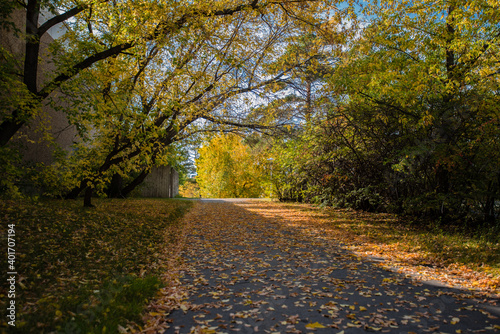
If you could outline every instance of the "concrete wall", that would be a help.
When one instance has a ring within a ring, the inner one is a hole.
[[[167,166],[163,166],[161,167],[153,167],[150,174],[146,177],[141,188],[141,196],[145,197],[162,198],[172,198],[178,195],[179,189],[179,176],[177,172],[173,167]]]
[[[46,138],[47,131],[53,137],[56,146],[70,152],[72,143],[78,140],[76,127],[69,123],[65,112],[56,110],[45,103],[40,113],[32,118],[14,137],[11,142],[15,144],[21,144],[22,155],[25,162],[43,163],[48,165],[54,162],[55,147]],[[152,173],[146,178],[142,196],[147,197],[161,197],[170,198],[178,195],[179,180],[177,171],[170,167],[153,168]],[[43,87],[57,71],[48,48],[51,43],[64,32],[64,27],[59,25],[50,30],[48,34],[44,34],[41,40],[39,72],[37,85],[39,89]],[[10,31],[4,31],[0,30],[0,45],[16,57],[15,71],[23,73],[25,45],[23,40]],[[21,32],[25,32],[25,18],[26,14],[24,10],[16,10],[12,15],[11,19]],[[40,23],[45,22],[50,15],[42,12]],[[61,95],[61,91],[57,90],[50,97],[56,97]],[[61,108],[68,107],[63,103],[58,103]],[[47,18],[42,16],[47,14]]]
[[[55,110],[45,103],[42,108],[41,112],[33,117],[13,138],[13,142],[21,143],[23,147],[23,157],[25,161],[38,162],[49,164],[53,162],[54,147],[44,138],[47,132],[53,137],[56,145],[64,150],[70,150],[73,141],[77,140],[77,132],[75,127],[70,125],[64,112]],[[49,34],[44,34],[41,40],[39,71],[37,86],[39,90],[56,72],[56,67],[51,58],[48,47],[54,40]],[[15,56],[17,60],[15,71],[23,73],[24,63],[24,42],[12,32],[0,31],[0,45]],[[25,10],[16,10],[12,15],[11,19],[21,32],[25,31]],[[61,94],[57,89],[50,97],[54,97]],[[64,103],[59,103],[59,107],[65,107]]]

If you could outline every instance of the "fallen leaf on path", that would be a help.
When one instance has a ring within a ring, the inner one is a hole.
[[[313,323],[310,323],[305,326],[306,328],[310,329],[327,328],[327,327],[317,322]]]

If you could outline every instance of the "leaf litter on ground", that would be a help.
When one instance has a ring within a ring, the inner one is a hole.
[[[9,224],[15,224],[16,256],[15,268],[18,273],[16,296],[17,313],[16,326],[8,329],[13,333],[43,333],[58,332],[77,333],[126,332],[140,328],[143,311],[148,302],[169,280],[167,276],[179,249],[183,227],[179,219],[191,206],[192,202],[182,201],[146,199],[111,200],[96,200],[96,208],[84,209],[79,201],[47,200],[34,201],[22,200],[0,201],[1,228],[3,233]],[[2,286],[0,305],[3,309],[8,300]],[[0,328],[7,328],[5,316],[1,321]],[[6,268],[6,256],[2,260],[2,268]]]

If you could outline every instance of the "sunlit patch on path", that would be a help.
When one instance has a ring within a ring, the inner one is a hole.
[[[372,259],[355,254],[338,243],[326,228],[300,219],[300,212],[285,212],[285,208],[260,201],[212,202],[199,202],[189,216],[185,250],[181,254],[184,263],[180,268],[177,305],[167,317],[168,333],[254,333],[305,333],[315,331],[329,333],[390,332],[401,333],[439,332],[450,333],[499,332],[500,312],[493,297],[475,296],[470,292],[423,283],[385,268]]]

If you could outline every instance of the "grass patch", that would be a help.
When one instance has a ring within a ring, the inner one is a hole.
[[[438,224],[415,223],[406,219],[384,214],[377,214],[345,212],[346,217],[354,216],[359,218],[355,220],[347,219],[347,223],[342,224],[342,227],[359,236],[368,238],[370,242],[376,245],[384,245],[393,246],[395,251],[419,253],[418,259],[422,264],[435,265],[463,264],[473,269],[486,272],[496,276],[500,275],[500,233],[492,233],[491,229],[477,230],[473,233],[457,226],[442,226]]]
[[[140,324],[142,311],[148,300],[153,297],[163,283],[159,278],[163,269],[162,265],[168,256],[163,250],[167,243],[176,244],[182,228],[179,220],[192,205],[190,201],[146,199],[111,200],[95,200],[97,208],[84,209],[79,201],[42,200],[37,202],[19,201],[0,201],[0,211],[2,235],[6,235],[7,224],[15,224],[16,252],[15,268],[18,273],[16,292],[17,317],[15,326],[8,329],[14,333],[47,333],[51,332],[74,333],[118,333],[118,326]],[[5,311],[7,299],[2,290],[0,305]],[[7,268],[6,256],[2,260],[2,268]],[[2,326],[6,325],[4,316]]]

